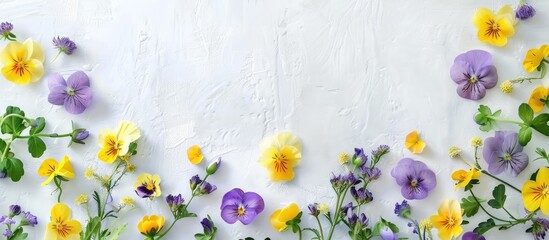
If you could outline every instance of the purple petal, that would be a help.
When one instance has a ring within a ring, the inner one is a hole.
[[[436,186],[436,177],[433,171],[432,171],[428,169],[424,169],[418,173],[418,178],[422,180],[420,184],[425,190],[429,191],[435,188]]]
[[[252,209],[247,209],[244,215],[242,215],[238,217],[241,222],[245,225],[247,225],[249,224],[255,219],[258,214],[258,212],[257,212]]]
[[[93,94],[91,88],[89,87],[83,87],[80,89],[75,91],[75,95],[74,96],[86,107],[88,107],[90,105],[93,98]]]
[[[496,86],[496,85],[498,81],[497,69],[493,65],[489,65],[482,68],[476,72],[478,79],[486,89],[490,89]]]
[[[69,96],[68,95],[66,92],[66,86],[56,86],[51,89],[50,88],[50,92],[48,96],[48,102],[55,105],[62,105],[65,103],[65,99]]]
[[[527,166],[529,161],[528,155],[526,153],[522,152],[517,152],[519,153],[514,153],[511,157],[510,164],[509,162],[511,169],[511,174],[512,176],[516,176],[522,172]]]
[[[244,192],[240,189],[239,188],[235,188],[230,191],[226,193],[223,197],[222,202],[220,209],[224,209],[227,206],[234,206],[238,207],[243,201]]]
[[[90,86],[88,77],[85,73],[81,71],[77,71],[70,75],[67,81],[67,86],[77,91],[82,88],[84,87],[88,87]]]
[[[50,91],[51,91],[57,87],[63,87],[63,89],[66,89],[67,85],[64,78],[58,73],[53,73],[49,75],[48,75],[46,79],[48,83],[48,87]]]
[[[457,92],[460,97],[472,100],[478,100],[484,97],[486,92],[485,86],[479,83],[480,82],[474,83],[470,83],[472,82],[468,81],[460,84],[457,89]]]
[[[413,160],[409,158],[405,158],[401,160],[397,163],[397,164],[391,171],[391,176],[393,176],[399,186],[407,185],[408,183],[408,177],[407,177],[410,170],[410,165]]]
[[[518,134],[514,132],[508,131],[503,131],[503,140],[501,143],[501,149],[502,151],[507,153],[522,152],[523,148],[522,147],[518,142]]]
[[[472,73],[470,68],[469,63],[468,63],[464,61],[455,61],[450,70],[450,75],[453,81],[459,84],[461,84],[470,80],[470,74]]]
[[[221,216],[224,221],[230,224],[234,224],[238,219],[238,206],[236,205],[227,205],[227,206],[221,209]]]
[[[473,50],[466,52],[457,56],[453,62],[462,61],[468,62],[473,72],[476,72],[482,68],[489,65],[492,65],[492,55],[488,52],[481,50]]]
[[[252,192],[248,192],[244,194],[242,202],[245,207],[246,211],[248,211],[253,209],[257,214],[261,213],[264,209],[264,201],[261,196],[256,193]]]
[[[85,107],[76,96],[71,96],[69,95],[66,99],[65,97],[64,106],[66,110],[66,111],[72,114],[79,114],[83,112],[86,108],[86,105]]]
[[[428,193],[429,192],[420,187],[413,188],[409,184],[407,185],[402,186],[401,191],[402,196],[407,199],[410,200],[418,199],[423,199],[427,197]]]
[[[153,195],[154,193],[154,191],[150,190],[148,190],[146,186],[142,185],[140,187],[139,185],[135,191],[138,196],[142,198],[147,198]]]

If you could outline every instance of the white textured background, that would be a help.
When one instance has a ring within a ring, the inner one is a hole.
[[[483,6],[496,10],[503,4],[515,5],[519,1],[435,0],[414,1],[394,0],[319,1],[315,0],[283,1],[146,1],[2,0],[0,4],[0,21],[12,21],[19,41],[31,37],[41,43],[50,61],[56,53],[51,46],[52,37],[59,35],[74,39],[79,48],[73,56],[62,56],[53,64],[46,63],[47,73],[57,71],[67,75],[77,70],[84,70],[90,77],[95,96],[93,105],[81,115],[75,116],[47,102],[48,89],[45,81],[18,87],[0,79],[0,107],[17,104],[30,116],[45,116],[48,124],[46,131],[69,132],[71,119],[93,132],[86,144],[66,149],[66,140],[47,140],[49,148],[44,156],[59,159],[66,153],[70,156],[78,177],[66,184],[63,199],[73,207],[75,218],[84,222],[85,212],[74,204],[74,197],[99,188],[83,177],[83,170],[90,165],[105,173],[112,167],[96,159],[98,133],[105,128],[116,128],[119,120],[128,119],[138,124],[143,132],[138,155],[134,160],[138,173],[127,175],[115,194],[115,201],[126,195],[134,197],[139,208],[125,218],[129,226],[122,239],[141,239],[135,227],[142,215],[149,214],[165,214],[170,223],[169,211],[162,198],[151,202],[137,199],[131,187],[140,172],[161,174],[163,195],[181,192],[188,198],[188,178],[204,170],[187,162],[185,150],[192,144],[200,144],[209,162],[219,156],[224,158],[223,168],[210,180],[219,187],[214,194],[201,198],[189,208],[201,217],[181,221],[167,239],[191,239],[195,232],[201,231],[199,220],[207,214],[212,215],[218,226],[220,240],[250,236],[277,239],[295,239],[294,234],[275,232],[268,222],[268,215],[284,203],[297,202],[305,212],[309,202],[335,202],[328,180],[330,172],[343,172],[336,160],[338,153],[360,146],[370,150],[380,144],[389,144],[393,151],[380,165],[384,174],[381,180],[371,185],[376,200],[365,209],[372,222],[381,214],[399,225],[404,235],[412,235],[405,221],[393,216],[394,203],[402,200],[398,187],[388,172],[400,158],[411,157],[423,161],[437,173],[438,186],[425,201],[412,201],[415,218],[419,219],[433,215],[442,199],[463,197],[461,190],[454,193],[450,173],[465,166],[448,158],[447,149],[454,144],[467,150],[471,136],[492,136],[479,131],[472,118],[479,103],[488,104],[494,109],[502,108],[506,117],[516,118],[518,103],[526,102],[535,84],[523,84],[510,95],[502,95],[497,88],[490,90],[482,101],[476,102],[458,98],[448,72],[456,55],[471,49],[483,49],[492,53],[501,80],[525,75],[521,62],[527,50],[547,42],[549,1],[531,1],[539,12],[535,18],[519,24],[516,34],[505,48],[495,48],[478,42],[471,18],[476,9]],[[30,231],[30,239],[42,239],[51,206],[57,201],[52,186],[41,187],[36,171],[42,159],[32,159],[26,152],[26,144],[21,141],[13,145],[24,161],[26,174],[19,184],[4,179],[0,183],[0,210],[5,213],[9,204],[18,203],[38,216],[40,224]],[[266,170],[257,163],[260,153],[258,142],[264,137],[282,130],[292,130],[303,140],[303,160],[296,170],[297,179],[288,183],[273,183],[268,180]],[[219,216],[220,197],[234,187],[259,193],[265,198],[266,210],[249,226],[225,224]],[[403,146],[405,133],[417,128],[428,146],[422,155],[412,156]],[[525,239],[525,225],[508,231],[488,233],[489,240],[499,237]],[[520,186],[532,171],[544,163],[533,162],[518,179],[502,176]],[[518,216],[522,213],[519,196],[509,191],[510,210]],[[526,150],[534,158],[534,148],[547,140],[534,133],[533,141]],[[488,197],[492,186],[485,181],[483,197]],[[312,217],[304,215],[304,225],[313,226]],[[499,125],[503,128],[517,129],[510,125]],[[339,236],[346,236],[342,227]],[[474,218],[473,223],[486,219]]]

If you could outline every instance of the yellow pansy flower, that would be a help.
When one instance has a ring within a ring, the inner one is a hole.
[[[40,185],[44,186],[51,182],[55,177],[59,176],[67,179],[71,179],[75,177],[73,169],[68,156],[64,156],[64,157],[59,164],[55,159],[51,158],[45,159],[40,166],[38,170],[38,175],[42,177],[47,177],[47,179]]]
[[[473,17],[473,22],[478,30],[478,39],[483,42],[496,46],[505,46],[507,43],[507,38],[513,36],[515,32],[514,26],[517,21],[514,16],[514,12],[511,6],[505,5],[495,14],[490,10],[486,8],[481,8],[476,11]]]
[[[545,105],[545,102],[541,101],[543,100],[547,100],[549,97],[549,88],[547,88],[543,86],[539,86],[533,90],[529,99],[528,104],[533,110],[536,113],[541,111]]]
[[[449,240],[453,238],[457,237],[461,234],[463,230],[461,226],[462,220],[462,210],[458,201],[454,200],[450,200],[446,199],[439,207],[437,215],[433,215],[429,218],[433,226],[438,229],[438,235],[440,239],[445,240]]]
[[[294,177],[293,167],[297,165],[301,159],[301,154],[302,148],[300,140],[295,135],[290,132],[282,132],[266,138],[261,141],[260,146],[263,152],[260,158],[260,164],[268,169],[270,175],[270,179],[274,181],[283,181],[292,180]]]
[[[527,210],[531,212],[536,211],[539,207],[543,214],[549,216],[549,167],[543,167],[539,169],[536,177],[536,181],[529,180],[523,185],[522,192],[522,196],[524,205]]]
[[[201,151],[201,148],[197,145],[193,145],[187,149],[187,154],[189,161],[193,164],[198,164],[202,161],[204,157]]]
[[[152,216],[144,216],[142,220],[138,223],[137,228],[140,233],[146,236],[152,237],[154,236],[161,231],[165,223],[165,219],[164,216],[150,215]]]
[[[453,180],[458,181],[456,184],[455,189],[456,190],[461,187],[463,187],[467,186],[472,179],[479,179],[481,174],[482,173],[475,168],[472,168],[468,171],[464,170],[460,170],[453,172],[451,176]]]
[[[101,132],[99,136],[99,144],[102,148],[98,153],[98,158],[102,161],[109,163],[113,162],[120,156],[124,156],[128,151],[130,143],[135,141],[140,138],[141,133],[139,129],[136,125],[129,121],[121,121],[116,132],[110,129],[106,129]]]
[[[147,173],[142,173],[137,179],[134,185],[134,189],[138,196],[142,198],[150,198],[159,197],[161,194],[160,184],[161,180],[159,175],[157,174],[152,175]]]
[[[529,49],[524,59],[523,64],[524,69],[528,72],[532,72],[537,69],[545,58],[549,56],[549,45],[541,45],[539,49]]]
[[[422,153],[426,145],[425,142],[421,141],[418,133],[416,129],[408,134],[407,135],[405,141],[405,147],[411,152],[415,154]]]
[[[57,203],[52,207],[51,212],[51,222],[48,223],[44,240],[80,240],[80,235],[78,234],[82,231],[82,227],[79,221],[71,220],[71,209],[66,205],[62,203]]]
[[[274,229],[280,232],[284,231],[288,227],[286,223],[287,222],[295,218],[300,212],[300,210],[296,203],[291,203],[291,204],[281,209],[279,209],[272,213],[270,217],[270,222]]]
[[[38,43],[29,38],[22,43],[14,41],[8,43],[0,53],[0,60],[3,64],[2,73],[6,79],[16,84],[27,84],[31,82],[37,81],[43,76],[44,70],[43,64],[45,57],[42,49]]]

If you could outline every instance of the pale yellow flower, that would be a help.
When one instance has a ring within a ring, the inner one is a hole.
[[[328,213],[329,211],[329,205],[325,203],[319,203],[317,206],[317,208],[320,214],[324,214],[324,215]]]
[[[511,81],[507,80],[500,84],[500,89],[502,92],[507,94],[512,93],[513,89],[513,83]]]
[[[340,153],[338,157],[340,165],[344,165],[348,163],[350,159],[350,155],[348,153],[342,152],[344,153]]]
[[[80,196],[79,194],[75,200],[76,203],[80,205],[88,202],[88,195],[84,194],[80,194]]]
[[[451,158],[456,158],[460,156],[461,149],[457,147],[453,146],[449,149],[449,153],[448,153]]]
[[[125,197],[123,197],[120,201],[120,205],[124,206],[128,206],[133,207],[135,206],[135,203],[133,199],[127,196]]]
[[[483,144],[483,140],[479,137],[475,137],[471,138],[470,142],[471,146],[475,148],[477,147],[481,147]]]
[[[89,180],[93,179],[95,174],[94,169],[90,167],[86,168],[86,169],[84,173],[85,177]]]

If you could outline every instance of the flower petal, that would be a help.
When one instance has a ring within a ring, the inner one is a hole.
[[[48,97],[48,102],[49,102],[54,105],[64,105],[65,101],[65,99],[67,99],[69,95],[66,92],[66,87],[62,86],[56,86],[51,89],[49,94]]]
[[[89,87],[90,85],[88,76],[82,71],[77,71],[72,74],[69,77],[67,81],[67,86],[77,91],[85,87]]]
[[[221,209],[225,208],[227,206],[237,206],[242,203],[243,199],[244,193],[242,190],[238,188],[235,188],[230,191],[226,193],[223,197],[222,202],[222,204],[220,208]]]
[[[522,192],[522,197],[524,205],[524,206],[528,211],[533,212],[539,208],[541,204],[541,198],[537,197],[535,197],[539,194],[537,189],[542,188],[540,184],[534,181],[530,180],[529,180],[523,185]]]
[[[485,88],[482,84],[476,83],[467,82],[460,84],[457,89],[457,92],[460,97],[472,100],[478,100],[484,97],[486,92]]]
[[[482,83],[486,89],[490,89],[497,85],[498,80],[497,69],[492,65],[488,65],[481,68],[477,71],[478,79],[478,81]]]
[[[53,74],[49,74],[46,78],[47,83],[48,81],[48,87],[50,91],[52,91],[58,87],[63,87],[63,89],[66,89],[67,85],[65,80],[62,76],[61,74],[57,73],[51,73]],[[63,92],[65,92],[64,90]]]
[[[236,205],[227,205],[221,209],[221,216],[224,221],[230,224],[234,224],[238,219],[238,206]]]
[[[35,59],[41,62],[44,62],[45,58],[44,52],[43,51],[39,44],[37,42],[30,38],[27,38],[23,43],[23,44],[27,50],[27,52],[31,55],[27,56],[32,59]]]
[[[264,209],[264,201],[262,197],[256,193],[252,192],[245,192],[243,196],[242,202],[247,212],[250,209],[252,209],[258,213],[262,212]]]
[[[42,177],[48,177],[54,173],[58,166],[58,162],[55,159],[51,158],[47,158],[49,159],[45,159],[41,164],[38,170],[38,175]]]
[[[455,61],[450,70],[450,75],[453,81],[459,84],[469,81],[468,73],[470,76],[471,72],[470,67],[468,62],[460,60],[461,61]]]
[[[54,205],[51,210],[51,218],[56,220],[59,221],[65,221],[69,220],[71,216],[71,212],[70,208],[66,205],[62,203],[58,203]]]
[[[244,215],[239,216],[239,220],[245,225],[247,225],[251,223],[256,217],[258,214],[259,213],[252,209],[251,210],[247,210]]]
[[[93,96],[91,88],[87,87],[83,87],[76,91],[75,90],[75,95],[74,95],[80,103],[86,107],[86,108],[90,106],[93,98]]]
[[[35,82],[39,80],[43,75],[44,74],[44,70],[43,63],[40,61],[35,59],[31,59],[26,62],[26,69],[29,73],[31,76],[31,81]]]
[[[117,138],[119,139],[123,139],[127,136],[129,137],[129,141],[132,142],[140,138],[140,134],[141,134],[139,127],[130,121],[125,120],[120,122],[118,127],[117,134]]]
[[[468,73],[476,73],[481,69],[492,64],[493,63],[492,56],[489,52],[482,50],[471,50],[457,56],[454,61],[455,62],[462,61],[467,62],[470,68],[467,70],[469,70],[473,71]]]
[[[80,100],[73,95],[73,96],[68,95],[65,99],[64,102],[64,106],[67,112],[71,113],[72,114],[79,114],[83,112],[87,108],[79,101]]]

